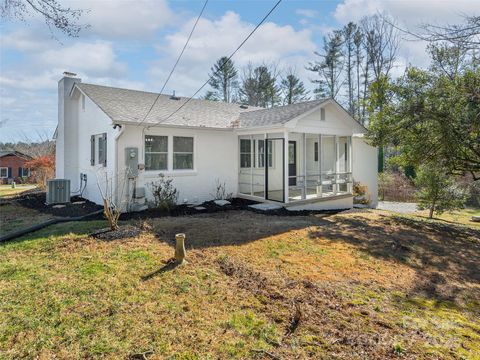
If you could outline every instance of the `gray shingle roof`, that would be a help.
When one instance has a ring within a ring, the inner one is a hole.
[[[239,127],[243,128],[263,126],[283,124],[320,105],[329,99],[322,99],[320,100],[315,100],[283,106],[273,107],[274,108],[256,110],[240,114]]]
[[[266,109],[252,106],[244,108],[237,104],[197,99],[193,99],[172,116],[170,115],[186,102],[188,98],[180,97],[175,100],[169,95],[160,95],[152,110],[144,122],[145,125],[160,123],[166,125],[218,128],[243,128],[283,124],[292,119],[314,108],[328,99],[317,100]],[[82,83],[75,84],[110,117],[113,121],[137,123],[142,121],[159,94],[149,92]]]
[[[216,101],[193,99],[175,114],[168,118],[176,110],[188,99],[180,96],[179,100],[174,100],[168,95],[160,95],[152,110],[145,121],[146,125],[160,122],[167,125],[175,125],[199,127],[230,128],[234,122],[238,121],[240,113],[261,109],[256,107],[241,108],[239,104],[235,104]],[[159,94],[148,92],[118,88],[82,83],[75,84],[110,117],[113,121],[137,123],[141,122]]]

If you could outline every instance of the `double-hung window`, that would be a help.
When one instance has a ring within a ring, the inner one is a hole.
[[[168,170],[168,136],[161,136],[145,135],[145,170]]]
[[[250,168],[252,164],[251,163],[251,156],[252,152],[251,145],[251,140],[247,139],[240,139],[240,167],[243,168]]]
[[[173,136],[173,170],[194,170],[193,156],[194,146],[194,141],[193,137],[187,137]]]

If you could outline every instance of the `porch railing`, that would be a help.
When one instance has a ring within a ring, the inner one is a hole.
[[[289,183],[291,183],[291,179],[295,179],[295,185],[289,185],[289,199],[292,201],[296,201],[314,198],[320,198],[342,194],[351,193],[353,181],[352,172],[329,172],[320,174],[316,173],[305,175],[289,176]],[[300,192],[300,197],[291,193],[298,189]]]

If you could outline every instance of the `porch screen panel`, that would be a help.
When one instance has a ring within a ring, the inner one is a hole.
[[[338,189],[339,192],[344,193],[349,191],[349,186],[347,185],[351,182],[350,167],[350,160],[349,158],[350,154],[350,150],[349,148],[350,144],[349,137],[338,137],[338,160],[339,174],[337,175]]]
[[[246,138],[240,138],[239,141],[239,193],[249,195],[253,195],[252,190],[252,163],[254,159],[253,154],[253,143],[249,136]]]
[[[284,202],[285,185],[284,154],[284,139],[268,139],[266,143],[268,153],[271,153],[272,164],[266,168],[267,180],[266,198],[273,201]]]
[[[322,189],[322,196],[328,196],[334,194],[334,186],[336,175],[336,168],[335,149],[336,145],[334,136],[322,136],[321,153],[320,151],[321,161]]]
[[[266,152],[265,141],[265,136],[262,134],[258,135],[252,135],[252,140],[253,156],[254,158],[252,162],[252,181],[253,195],[258,197],[265,198],[265,156]]]

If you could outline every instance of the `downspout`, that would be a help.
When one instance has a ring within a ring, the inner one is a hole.
[[[114,138],[115,142],[115,155],[114,168],[115,188],[115,196],[117,205],[120,203],[121,199],[120,200],[119,187],[119,171],[120,167],[119,162],[119,150],[118,141],[120,137],[121,137],[125,130],[125,125],[121,125],[120,130],[115,136]]]

